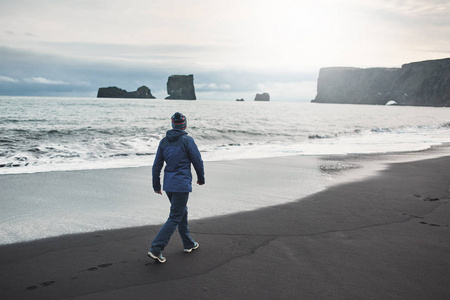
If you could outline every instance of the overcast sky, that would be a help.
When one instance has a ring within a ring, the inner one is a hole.
[[[193,74],[198,99],[253,100],[256,93],[269,92],[273,101],[309,101],[315,97],[318,72],[321,67],[335,66],[370,67],[398,67],[409,62],[450,57],[450,1],[446,0],[249,0],[71,0],[0,0],[0,95],[26,95],[95,97],[99,87],[116,86],[132,91],[143,85],[148,86],[157,98],[167,97],[166,85],[167,77],[174,74]]]

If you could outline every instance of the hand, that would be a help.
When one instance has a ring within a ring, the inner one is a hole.
[[[198,181],[197,180],[197,184],[202,185],[206,184],[204,183],[205,182],[201,183]]]
[[[162,195],[162,191],[160,189],[159,191],[155,191],[155,193]]]

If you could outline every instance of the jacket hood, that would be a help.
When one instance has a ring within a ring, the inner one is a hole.
[[[187,134],[188,133],[183,130],[177,129],[174,129],[167,131],[166,136],[169,142],[173,142],[177,140],[182,136]]]

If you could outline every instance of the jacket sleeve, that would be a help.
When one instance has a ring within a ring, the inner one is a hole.
[[[193,139],[190,139],[188,146],[189,146],[189,157],[193,165],[197,175],[198,181],[201,185],[205,183],[204,168],[203,161],[199,150]]]
[[[152,170],[152,177],[153,187],[154,191],[161,191],[160,174],[164,163],[164,159],[162,154],[162,150],[159,144],[158,148],[153,165]]]

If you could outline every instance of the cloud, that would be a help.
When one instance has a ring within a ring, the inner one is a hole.
[[[315,80],[296,82],[269,82],[257,84],[260,92],[267,92],[271,95],[271,100],[297,101],[301,101],[310,100],[314,99],[316,95],[317,83]]]
[[[448,20],[448,14],[450,10],[450,3],[446,0],[384,0],[380,3],[376,4],[383,9],[391,11],[396,13],[402,15],[408,16],[414,18],[427,18],[427,20],[432,22],[434,17],[438,19],[444,18]]]
[[[11,77],[5,76],[1,76],[0,74],[0,82],[16,83],[20,82],[19,81],[19,80],[16,79]]]
[[[32,78],[28,78],[24,79],[25,82],[30,83],[46,84],[51,85],[56,85],[67,84],[66,82],[59,80],[53,80],[42,77],[30,77]]]
[[[186,63],[182,60],[175,63],[164,64],[159,61],[155,62],[146,58],[127,59],[114,57],[107,58],[92,56],[83,57],[71,55],[67,56],[42,53],[8,47],[0,47],[0,70],[7,70],[1,76],[5,77],[22,79],[14,84],[0,81],[0,95],[72,96],[95,97],[100,87],[115,86],[128,90],[134,90],[143,85],[148,86],[156,97],[162,99],[167,96],[166,83],[170,75],[194,74],[194,83],[198,99],[219,100],[233,100],[239,98],[252,99],[259,90],[258,84],[263,83],[267,88],[268,92],[277,96],[274,100],[284,101],[294,99],[307,101],[312,99],[310,94],[315,92],[315,88],[309,94],[302,96],[297,91],[290,96],[287,92],[281,93],[282,89],[274,83],[288,82],[294,86],[303,82],[308,82],[317,80],[318,69],[307,73],[301,70],[289,71],[260,70],[256,71],[244,71],[233,68],[225,69],[221,66],[212,66],[206,67],[193,63]],[[117,46],[117,52],[123,51]]]
[[[197,83],[196,85],[195,83],[195,88],[200,91],[227,91],[231,89],[231,85],[224,83],[225,84],[207,83]]]
[[[21,79],[21,83],[0,86],[0,94],[13,91],[17,93],[34,91],[48,94],[65,89],[71,93],[95,96],[99,87],[115,85],[128,90],[133,90],[142,85],[147,85],[157,97],[165,98],[167,77],[174,74],[195,74],[196,91],[215,99],[230,93],[250,95],[259,92],[258,83],[270,87],[285,83],[294,85],[315,81],[320,67],[333,66],[378,67],[398,67],[407,62],[443,58],[450,46],[449,34],[450,30],[450,2],[446,0],[381,0],[371,1],[349,0],[298,1],[288,0],[271,1],[247,0],[212,1],[208,0],[186,1],[177,0],[155,1],[137,0],[125,1],[71,1],[45,0],[39,1],[5,0],[0,2],[0,68],[2,76]],[[117,23],[118,18],[126,21]]]

